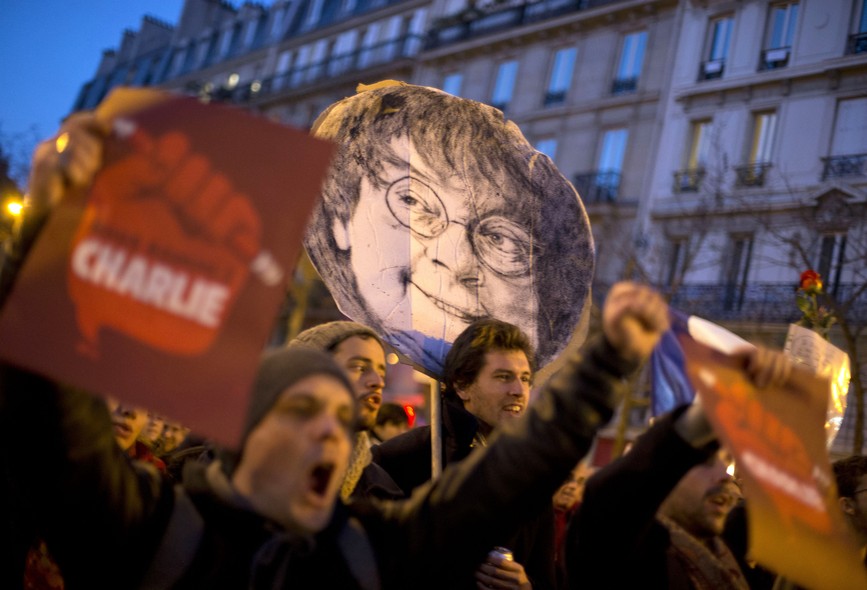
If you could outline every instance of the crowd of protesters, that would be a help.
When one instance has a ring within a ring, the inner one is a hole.
[[[0,365],[1,504],[3,508],[0,588],[422,588],[455,589],[654,588],[743,589],[754,581],[742,551],[726,544],[726,521],[742,497],[727,469],[729,461],[699,404],[687,405],[657,419],[625,455],[591,474],[586,461],[596,434],[612,419],[628,378],[646,360],[668,324],[668,308],[658,292],[630,282],[612,287],[603,307],[600,334],[589,341],[529,399],[535,371],[531,340],[516,326],[494,320],[477,320],[458,336],[445,361],[441,475],[431,472],[431,428],[411,428],[396,417],[399,433],[387,440],[380,422],[386,373],[386,346],[374,330],[352,322],[334,322],[306,330],[286,346],[267,351],[261,359],[252,390],[240,449],[220,448],[159,415],[81,391],[14,366]],[[99,167],[103,126],[91,116],[79,114],[65,124],[70,146],[59,155],[51,144],[37,150],[31,193],[33,212],[7,254],[0,278],[0,298],[5,298],[41,222],[67,186],[85,186]],[[854,457],[834,464],[841,508],[864,550],[867,546],[867,457]],[[761,348],[740,354],[744,370],[758,388],[785,386],[794,370],[784,355]],[[788,581],[770,575],[762,583],[787,588]]]

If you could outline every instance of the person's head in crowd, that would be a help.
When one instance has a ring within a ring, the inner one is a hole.
[[[832,466],[838,490],[839,504],[851,526],[857,535],[862,546],[867,544],[867,456],[857,455],[835,461]]]
[[[164,429],[166,422],[164,417],[153,412],[148,412],[148,420],[139,437],[139,440],[145,443],[149,448],[153,449],[161,445]]]
[[[232,484],[257,512],[292,530],[304,533],[318,532],[329,522],[351,453],[357,407],[351,384],[342,370],[328,354],[303,347],[288,347],[266,353],[260,364],[247,414],[240,456],[231,473]]]
[[[576,507],[582,500],[585,483],[593,472],[593,468],[584,462],[582,462],[571,471],[568,479],[558,488],[553,497],[553,505],[555,510],[567,512]]]
[[[445,384],[444,395],[447,400],[460,402],[466,410],[479,420],[481,434],[487,434],[506,420],[516,419],[524,413],[529,402],[529,394],[535,369],[533,349],[529,339],[517,326],[498,320],[487,319],[474,322],[458,336],[446,357],[443,378]]]
[[[738,498],[737,488],[727,471],[730,457],[726,452],[721,451],[712,456],[705,462],[694,467],[684,475],[662,504],[659,510],[660,515],[667,518],[698,539],[708,539],[722,534],[728,514],[736,505]]]
[[[380,441],[386,441],[396,436],[405,432],[410,428],[409,417],[404,407],[399,404],[389,402],[383,404],[380,408],[377,416],[376,423],[373,428],[374,433]]]
[[[353,386],[354,393],[359,402],[359,425],[362,429],[369,430],[374,426],[382,401],[382,392],[385,385],[386,366],[384,345],[378,335],[371,329],[361,324],[347,321],[334,321],[310,328],[302,332],[290,342],[290,346],[297,346],[301,345],[328,353],[345,372]]]
[[[106,401],[111,417],[115,437],[122,450],[129,452],[141,434],[148,421],[148,412],[144,409],[122,404],[116,399],[108,397]]]
[[[163,442],[161,450],[164,453],[168,453],[178,448],[189,433],[189,429],[178,422],[166,421],[164,427],[162,437]]]
[[[517,325],[528,335],[543,365],[567,344],[584,310],[593,271],[593,242],[586,213],[574,189],[548,157],[536,150],[501,112],[489,106],[425,87],[383,82],[336,103],[323,112],[312,127],[316,136],[335,141],[339,147],[323,187],[323,198],[315,210],[305,240],[308,253],[345,314],[375,328],[391,344],[406,354],[407,342],[420,343],[440,364],[449,344],[473,321],[491,316]],[[437,374],[440,367],[424,366]]]

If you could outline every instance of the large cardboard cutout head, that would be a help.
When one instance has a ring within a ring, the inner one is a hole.
[[[440,375],[444,357],[457,335],[475,319],[491,317],[515,324],[525,331],[535,345],[539,367],[551,361],[568,343],[588,302],[594,255],[589,222],[578,195],[548,157],[534,149],[517,128],[496,109],[431,88],[383,82],[330,106],[314,124],[314,135],[335,141],[339,147],[323,189],[323,198],[315,210],[305,240],[308,253],[343,313],[375,329],[400,352],[432,375]]]

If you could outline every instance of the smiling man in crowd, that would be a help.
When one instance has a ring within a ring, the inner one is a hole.
[[[528,406],[530,389],[534,372],[532,347],[529,338],[518,327],[498,320],[489,319],[475,322],[458,336],[445,361],[442,442],[442,467],[463,460],[474,448],[486,446],[489,437],[500,427],[521,417]],[[504,564],[528,588],[545,588],[551,584],[553,573],[553,510],[546,510],[542,516],[528,523],[514,539],[503,539],[502,544],[512,550],[515,560]],[[407,495],[431,478],[431,427],[416,428],[373,448],[374,461],[383,467]],[[489,565],[502,566],[504,562],[498,562]]]

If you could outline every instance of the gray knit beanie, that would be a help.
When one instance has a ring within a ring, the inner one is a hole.
[[[271,409],[283,391],[295,383],[311,375],[322,374],[334,377],[345,387],[350,396],[354,400],[353,389],[344,372],[328,354],[305,347],[291,347],[277,349],[267,352],[262,356],[250,400],[243,433],[244,441],[253,429]]]
[[[312,327],[302,332],[289,342],[289,347],[304,346],[326,352],[332,352],[343,341],[353,336],[369,337],[374,339],[384,348],[383,342],[377,333],[370,328],[359,323],[348,321],[334,321]]]

